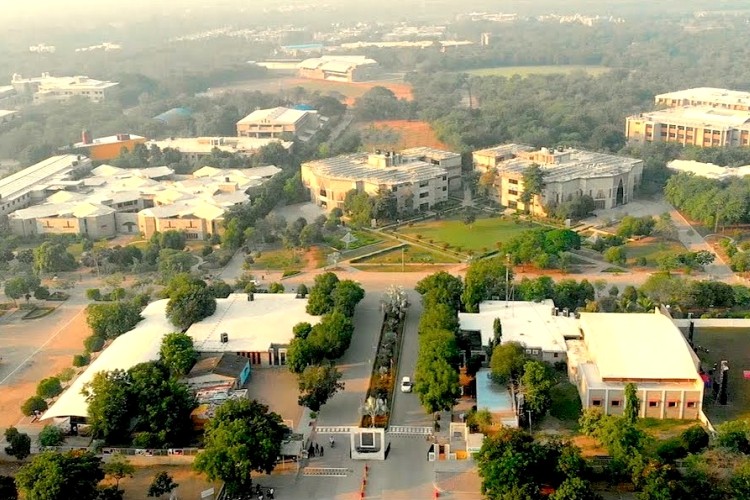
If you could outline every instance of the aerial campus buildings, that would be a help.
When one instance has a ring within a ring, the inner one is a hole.
[[[396,196],[398,211],[425,210],[447,200],[449,193],[461,189],[461,158],[459,154],[426,147],[406,149],[400,152],[378,150],[371,153],[357,153],[303,163],[301,169],[302,183],[309,189],[312,201],[330,211],[335,208],[342,208],[347,193],[353,190],[375,196],[382,190],[390,191]]]
[[[658,309],[650,313],[576,313],[556,308],[552,301],[538,302],[488,301],[480,303],[478,313],[459,313],[460,330],[476,338],[472,345],[472,354],[485,355],[485,348],[498,342],[495,324],[497,319],[502,329],[501,343],[516,342],[522,345],[530,358],[552,363],[567,361],[569,381],[576,385],[584,408],[597,407],[607,414],[619,415],[623,412],[625,384],[633,382],[637,385],[641,416],[654,418],[697,419],[701,413],[705,382],[700,370],[700,361],[684,336],[670,318]],[[486,380],[487,372],[477,374],[478,408],[488,407],[502,422],[512,425],[519,395],[509,393],[505,388]]]
[[[169,148],[180,152],[184,156],[193,161],[211,155],[215,149],[221,152],[249,156],[255,154],[262,148],[271,144],[278,144],[287,150],[292,149],[293,141],[283,141],[278,138],[232,137],[195,137],[193,138],[170,138],[162,140],[153,140],[146,143],[147,147],[156,146],[162,150]]]
[[[300,109],[281,107],[256,110],[237,122],[236,126],[238,137],[289,139],[296,138],[304,142],[309,139],[320,129],[322,120],[316,111],[311,109]]]
[[[369,80],[376,76],[379,69],[377,61],[363,56],[345,55],[347,56],[329,55],[322,55],[324,56],[303,60],[298,66],[298,73],[300,77],[304,78],[346,82],[356,82]]]
[[[500,204],[511,209],[527,210],[535,215],[546,215],[546,207],[571,201],[585,194],[592,198],[597,209],[611,208],[626,204],[632,200],[635,188],[641,182],[643,167],[642,160],[569,148],[546,148],[536,149],[529,146],[514,144],[505,144],[473,152],[474,169],[481,174],[491,175],[490,195]],[[528,207],[522,200],[524,172],[533,165],[537,165],[542,169],[544,184],[541,194],[534,196]]]
[[[224,214],[230,207],[248,202],[258,187],[281,171],[275,166],[258,167],[250,169],[218,169],[205,166],[190,175],[175,180],[173,170],[168,167],[156,167],[141,169],[125,169],[104,165],[91,169],[91,162],[79,156],[62,156],[52,158],[0,181],[0,194],[8,195],[8,200],[0,208],[7,217],[11,232],[23,236],[46,234],[79,234],[94,239],[109,238],[119,234],[142,234],[147,238],[156,232],[171,230],[184,231],[188,240],[204,240],[223,231]],[[73,171],[81,174],[72,177]]]
[[[240,387],[245,384],[253,369],[286,365],[286,348],[293,337],[293,326],[300,322],[317,324],[321,318],[306,313],[307,300],[293,293],[282,294],[232,294],[223,299],[217,299],[217,309],[213,315],[192,325],[185,333],[191,337],[201,358],[186,379],[187,384],[196,390],[206,390],[211,387],[226,386],[230,389]],[[88,404],[81,390],[99,371],[126,370],[140,363],[158,360],[162,338],[175,330],[166,316],[167,299],[151,302],[141,313],[143,318],[134,329],[116,338],[71,385],[44,414],[42,418],[81,420],[88,416]]]
[[[670,142],[701,147],[746,146],[750,144],[750,92],[742,92],[723,89],[702,87],[667,93],[655,96],[655,104],[662,109],[631,116],[626,119],[626,136],[628,140],[636,143],[653,142]]]
[[[85,76],[57,77],[52,76],[48,73],[43,73],[40,77],[25,78],[18,74],[12,75],[11,85],[19,95],[31,95],[35,104],[51,102],[64,102],[76,97],[81,97],[94,102],[102,102],[110,96],[114,88],[118,86],[117,82],[95,80]]]

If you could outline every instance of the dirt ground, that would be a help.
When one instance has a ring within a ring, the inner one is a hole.
[[[248,398],[257,400],[269,406],[270,410],[279,414],[285,422],[294,429],[299,422],[302,414],[302,408],[297,404],[298,392],[296,377],[283,365],[282,367],[271,367],[257,368],[252,371],[248,385]]]
[[[83,306],[70,305],[67,309],[62,307],[48,316],[35,320],[10,320],[2,325],[0,339],[0,348],[3,352],[3,365],[0,370],[0,428],[20,424],[25,426],[32,425],[31,418],[21,415],[20,407],[24,401],[35,393],[38,382],[44,378],[55,375],[72,366],[73,355],[83,352],[83,340],[91,334],[83,312]],[[41,428],[43,424],[32,424]],[[44,344],[53,335],[52,340]]]
[[[399,120],[380,120],[378,121],[368,122],[360,125],[360,129],[366,129],[370,127],[383,130],[390,130],[398,134],[400,140],[395,144],[366,144],[371,148],[385,148],[392,147],[395,149],[403,149],[422,146],[431,147],[439,149],[450,150],[449,146],[438,139],[434,131],[428,122],[421,121]]]
[[[189,500],[201,498],[201,492],[213,487],[218,495],[220,483],[211,483],[203,475],[193,471],[190,465],[182,466],[160,466],[138,467],[133,478],[125,478],[120,483],[120,487],[125,491],[124,500],[143,500],[154,477],[158,472],[164,471],[168,472],[179,486],[175,491],[179,500]]]

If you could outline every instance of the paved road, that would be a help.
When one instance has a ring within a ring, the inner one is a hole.
[[[380,294],[369,291],[356,309],[354,320],[355,330],[350,347],[337,363],[338,368],[342,371],[345,388],[328,401],[319,412],[318,421],[318,426],[331,425],[359,425],[359,408],[364,400],[368,386],[382,321],[380,309]]]
[[[408,292],[411,305],[407,312],[402,349],[397,375],[397,387],[394,397],[394,405],[390,425],[410,425],[419,426],[431,424],[430,416],[426,414],[419,401],[417,393],[401,393],[400,388],[400,382],[403,376],[409,376],[413,381],[418,351],[418,325],[423,310],[420,295],[411,288]]]

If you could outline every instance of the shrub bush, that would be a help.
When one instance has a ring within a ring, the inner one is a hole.
[[[35,299],[40,300],[47,300],[50,296],[50,292],[48,288],[43,286],[37,287],[34,293],[34,295]]]
[[[680,438],[681,442],[689,453],[698,453],[708,447],[709,441],[709,436],[705,429],[701,425],[696,425],[687,429],[681,433]]]
[[[46,447],[49,446],[58,446],[62,444],[64,440],[64,434],[62,430],[58,427],[53,425],[46,425],[42,430],[39,435],[39,444]]]
[[[214,252],[213,247],[210,245],[204,245],[201,250],[201,255],[204,257],[206,257]]]
[[[84,347],[87,352],[97,352],[101,351],[104,345],[105,341],[103,338],[95,335],[91,335],[84,340]]]
[[[61,383],[59,378],[55,377],[51,377],[41,380],[37,387],[37,395],[44,398],[50,398],[54,397],[58,395],[62,392],[62,388]]]
[[[100,301],[102,298],[100,289],[96,288],[86,289],[86,295],[87,299],[95,301]]]
[[[75,374],[75,370],[73,368],[69,367],[68,367],[58,374],[57,376],[61,381],[66,382],[71,380]]]
[[[48,405],[44,399],[39,396],[32,396],[24,402],[21,408],[22,413],[26,416],[34,415],[35,411],[42,412],[48,410]]]
[[[688,451],[682,442],[680,438],[670,438],[660,443],[656,449],[656,455],[664,461],[668,463],[672,463],[676,460],[681,459],[687,456]]]
[[[80,354],[74,355],[72,363],[74,367],[82,367],[88,365],[90,361],[90,355],[87,353],[82,353],[84,354]]]

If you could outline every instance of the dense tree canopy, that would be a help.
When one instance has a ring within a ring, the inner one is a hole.
[[[168,334],[163,337],[160,349],[160,360],[169,370],[172,375],[178,377],[187,374],[199,357],[194,347],[192,338],[186,334],[178,332]]]
[[[66,453],[50,452],[43,452],[35,456],[30,463],[22,467],[16,475],[16,483],[27,500],[68,500],[74,498],[82,500],[94,500],[98,497],[97,485],[104,477],[104,473],[101,467],[101,459],[89,452],[71,452]]]

